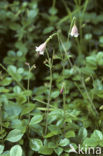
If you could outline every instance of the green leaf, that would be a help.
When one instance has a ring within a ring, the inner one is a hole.
[[[22,149],[20,145],[17,145],[13,146],[10,150],[10,156],[22,156]]]
[[[55,151],[55,152],[58,156],[61,155],[62,151],[63,153],[63,148],[59,147],[53,150]]]
[[[6,151],[4,152],[3,152],[0,156],[10,156],[10,151]]]
[[[58,11],[55,7],[52,7],[49,9],[49,13],[52,15],[56,15]]]
[[[55,99],[56,98],[59,96],[60,92],[58,91],[53,91],[51,95],[51,98]]]
[[[59,115],[60,112],[56,110],[57,111],[53,111],[49,113],[48,118],[48,122],[49,124],[53,122],[58,119]]]
[[[10,131],[6,138],[6,140],[10,141],[11,142],[16,142],[20,140],[22,138],[23,134],[20,130],[16,129],[15,129],[11,131]]]
[[[97,69],[91,66],[87,65],[86,67],[82,67],[81,70],[82,73],[89,76],[92,74],[94,74],[94,70]]]
[[[21,26],[19,24],[12,22],[9,24],[10,29],[15,31],[21,29]]]
[[[43,118],[41,114],[35,114],[34,118],[33,116],[32,118],[29,125],[31,126],[35,124],[37,124],[41,122]]]
[[[93,135],[92,133],[91,137],[94,138],[99,141],[99,140],[103,140],[103,136],[102,132],[98,130],[94,130]]]
[[[10,101],[9,100],[9,104],[6,104],[4,108],[5,108],[6,114],[6,118],[10,119],[14,119],[14,117],[18,117],[18,116],[21,112],[22,109],[20,105],[16,103],[14,103]],[[11,116],[11,114],[12,114],[12,115]]]
[[[27,51],[27,48],[25,44],[20,41],[17,41],[15,44],[16,49],[17,47],[24,55]],[[22,34],[21,33],[21,35],[22,35]]]
[[[25,104],[23,107],[23,111],[21,112],[21,116],[29,113],[35,108],[35,105],[31,103],[27,103],[29,104]]]
[[[83,139],[87,137],[87,132],[86,128],[82,127],[81,127],[79,131],[78,136],[81,138],[79,139]]]
[[[17,81],[19,81],[23,78],[22,77],[18,72],[17,74],[17,70],[16,66],[10,65],[9,65],[7,69],[9,74],[11,75],[9,76],[13,76],[11,77]]]
[[[99,98],[103,98],[103,90],[96,90],[95,88],[94,92]]]
[[[40,147],[43,146],[42,141],[39,139],[30,139],[30,146],[33,151],[39,151]]]
[[[70,70],[66,69],[64,70],[63,73],[65,76],[65,77],[69,77],[68,78],[74,74],[74,69],[72,68],[73,69],[68,69]]]
[[[28,13],[28,18],[32,18],[33,19],[37,16],[38,10],[36,9],[34,10],[29,10]]]
[[[44,137],[46,138],[50,138],[61,133],[62,132],[58,129],[57,131],[57,129],[55,130],[50,132]]]
[[[53,153],[53,149],[49,148],[45,146],[42,146],[39,151],[40,154],[49,155],[51,155]]]
[[[99,41],[101,47],[103,47],[103,36],[100,36]]]
[[[85,39],[88,40],[92,39],[92,34],[88,33],[86,34],[85,35]]]
[[[33,92],[35,94],[38,96],[46,92],[47,90],[44,86],[40,86],[40,87],[34,89]]]
[[[19,86],[15,86],[13,89],[14,93],[20,94],[19,93],[21,92],[21,88]]]
[[[96,79],[95,81],[94,79],[93,85],[96,91],[97,90],[101,90],[102,92],[103,88],[102,82],[98,79]]]
[[[83,142],[84,147],[86,144],[87,146],[88,147],[95,147],[99,144],[98,143],[95,139],[96,138],[86,138]]]
[[[24,68],[18,68],[17,72],[20,74],[24,73]],[[16,54],[20,55],[21,52],[20,51]]]
[[[26,129],[28,122],[26,125],[25,121],[29,122],[27,121],[29,120],[23,120],[15,119],[11,121],[11,128],[16,129],[18,129],[22,131],[26,131]]]
[[[59,145],[63,147],[69,145],[70,143],[69,139],[65,138],[63,139],[61,139]]]
[[[8,93],[10,91],[4,87],[0,87],[0,93]]]
[[[47,144],[49,149],[50,148],[57,148],[59,146],[55,143],[57,142],[49,142]]]
[[[0,80],[0,85],[6,86],[10,84],[12,81],[13,80],[9,77],[6,77],[6,78],[1,81]]]
[[[60,127],[59,127],[55,125],[51,125],[47,127],[49,128],[47,129],[49,129],[51,133],[47,134],[48,135],[52,134],[55,135],[62,133]]]
[[[43,136],[44,135],[43,132],[43,127],[39,124],[35,124],[31,126],[32,130],[36,133],[34,134],[38,134],[39,136]],[[39,132],[38,130],[39,128]]]
[[[8,72],[11,74],[16,73],[16,69],[17,71],[16,66],[10,65],[8,68]]]
[[[56,124],[56,126],[61,127],[62,127],[64,122],[63,118],[59,120],[58,120]]]
[[[43,34],[47,34],[53,31],[54,29],[54,27],[52,26],[48,26],[50,27],[46,27],[43,31]]]
[[[65,135],[66,139],[67,138],[75,137],[75,132],[71,130],[72,131],[68,131]]]
[[[4,145],[0,145],[0,153],[1,155],[4,149]]]
[[[27,100],[26,96],[22,93],[20,94],[14,94],[16,95],[16,99],[19,104],[22,104],[26,102]]]
[[[21,93],[26,96],[27,96],[27,97],[32,95],[32,91],[30,90],[26,90]]]
[[[103,66],[103,52],[98,52],[97,57],[96,55],[97,62],[99,66]]]
[[[95,70],[97,66],[97,64],[96,55],[94,55],[86,57],[86,62],[88,66],[89,64],[89,66],[94,68]]]

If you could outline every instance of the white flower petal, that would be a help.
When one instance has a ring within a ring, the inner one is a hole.
[[[44,55],[44,51],[42,51],[38,53],[41,55]]]
[[[74,37],[78,37],[80,35],[78,33],[74,35]]]
[[[36,53],[37,51],[40,55],[44,55],[44,53],[46,46],[46,42],[42,43],[39,47],[36,47]]]
[[[77,26],[74,24],[74,26],[72,27],[70,35],[73,37],[78,37],[79,35]]]

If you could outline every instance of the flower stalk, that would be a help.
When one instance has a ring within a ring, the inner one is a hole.
[[[44,55],[44,53],[46,49],[47,44],[53,37],[57,35],[57,31],[56,33],[54,33],[48,37],[46,41],[40,45],[41,46],[36,47],[36,53],[37,51],[39,55]]]

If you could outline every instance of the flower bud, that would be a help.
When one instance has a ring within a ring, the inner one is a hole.
[[[60,93],[61,95],[63,93],[64,89],[65,88],[61,88]]]

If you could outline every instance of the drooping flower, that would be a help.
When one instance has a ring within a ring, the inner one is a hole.
[[[79,36],[78,29],[76,25],[77,24],[74,24],[71,30],[70,35],[73,37],[78,37]]]
[[[48,43],[45,42],[40,45],[41,46],[36,47],[36,52],[40,53],[38,54],[40,55],[44,55],[44,52],[46,48],[46,44]]]

